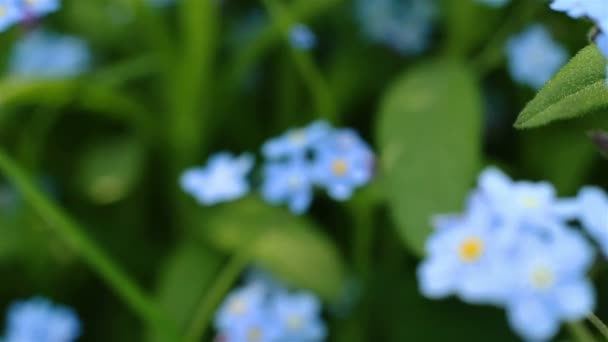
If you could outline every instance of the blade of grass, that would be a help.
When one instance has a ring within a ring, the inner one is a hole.
[[[159,328],[165,335],[166,341],[179,341],[177,329],[174,322],[164,315],[153,300],[140,289],[130,277],[85,234],[80,226],[36,187],[29,176],[0,148],[0,170],[9,181],[17,188],[24,198],[39,215],[44,219],[60,238],[82,258],[131,309],[135,313],[146,323]]]

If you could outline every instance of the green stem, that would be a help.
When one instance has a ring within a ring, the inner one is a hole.
[[[593,313],[592,313],[587,316],[588,321],[592,324],[593,324],[596,329],[600,332],[606,341],[608,341],[608,326],[597,316]]]
[[[585,325],[581,322],[572,322],[567,324],[567,327],[573,339],[578,342],[595,342],[597,341],[593,335]]]
[[[293,59],[301,77],[312,96],[316,106],[319,117],[324,118],[330,121],[337,119],[336,106],[331,95],[330,87],[324,78],[320,70],[316,65],[312,57],[308,52],[299,50],[290,45]],[[286,8],[280,3],[274,0],[262,0],[274,24],[288,42],[291,28],[294,23]]]
[[[197,307],[190,326],[186,334],[186,341],[191,342],[200,341],[205,335],[213,314],[215,310],[222,300],[241,274],[250,261],[250,251],[247,249],[238,253],[233,256],[216,280],[213,286],[202,300]]]
[[[8,180],[18,189],[33,208],[65,242],[69,246],[75,250],[83,259],[141,319],[151,326],[160,327],[168,341],[179,341],[175,324],[164,315],[150,298],[131,280],[127,274],[123,271],[88,237],[83,233],[83,229],[57,206],[50,201],[44,194],[37,189],[31,180],[25,173],[4,151],[0,149],[0,169]]]

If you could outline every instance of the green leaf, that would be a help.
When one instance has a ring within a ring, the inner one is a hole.
[[[127,94],[122,91],[92,80],[69,79],[59,80],[41,80],[7,79],[0,82],[0,108],[21,105],[41,105],[56,108],[69,104],[73,104],[82,110],[86,110],[114,121],[123,122],[150,135],[153,134],[154,124],[148,117],[148,110]],[[0,122],[7,119],[8,111],[0,111]]]
[[[195,240],[188,240],[178,244],[174,252],[161,267],[157,291],[157,297],[161,305],[178,324],[182,330],[186,329],[201,299],[212,284],[220,269],[223,258],[209,250],[207,246]],[[153,341],[163,341],[162,336]]]
[[[253,262],[272,272],[279,278],[294,286],[314,291],[330,301],[341,295],[344,284],[345,272],[343,262],[334,244],[311,223],[303,218],[295,216],[282,209],[273,207],[256,199],[248,198],[216,209],[212,215],[206,219],[205,235],[216,247],[231,253],[244,248],[251,248]]]
[[[445,40],[447,51],[453,55],[458,55],[465,56],[491,35],[492,31],[496,30],[497,23],[502,13],[498,10],[476,1],[448,0],[442,1],[445,18],[447,38]],[[470,25],[473,21],[476,25]]]
[[[554,121],[578,117],[608,108],[608,87],[606,83],[606,59],[593,44],[583,49],[564,67],[558,72],[556,76],[543,87],[533,100],[529,102],[519,116],[515,124],[516,128],[532,128],[548,124]]]
[[[576,120],[565,122],[560,122],[531,131],[532,130],[521,131],[521,143],[520,154],[529,174],[533,175],[540,179],[545,179],[555,185],[562,195],[573,195],[582,184],[600,155],[591,141],[587,136],[588,131],[595,129],[608,127],[608,116],[594,114]]]
[[[108,204],[113,203],[122,199],[131,191],[141,175],[144,161],[144,152],[143,148],[138,141],[132,138],[116,138],[118,139],[103,142],[92,146],[86,150],[79,164],[78,181],[85,194],[94,202],[100,204]]]
[[[466,195],[474,181],[480,163],[481,143],[480,131],[481,111],[479,90],[472,74],[465,66],[457,62],[444,62],[440,61],[417,67],[398,78],[385,95],[381,107],[377,131],[387,198],[400,235],[414,253],[423,255],[425,241],[431,230],[431,220],[434,215],[459,210],[464,202]]]

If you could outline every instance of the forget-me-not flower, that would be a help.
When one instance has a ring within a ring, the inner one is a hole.
[[[433,22],[437,13],[437,5],[435,0],[407,0],[403,1],[393,0],[357,0],[357,16],[364,32],[372,41],[385,44],[405,55],[413,55],[421,53],[428,47],[433,27]]]
[[[568,56],[567,52],[563,47],[553,40],[549,32],[542,25],[534,25],[522,33],[512,38],[508,41],[506,49],[508,60],[508,65],[509,71],[513,79],[520,84],[527,85],[535,89],[539,89],[567,62]]]
[[[297,157],[303,157],[313,148],[316,143],[327,136],[331,132],[331,128],[327,122],[323,121],[315,121],[306,127],[302,128],[291,129],[284,134],[265,143],[262,148],[262,152],[266,158],[273,159]]]
[[[59,0],[14,0],[21,2],[24,9],[25,16],[31,15],[30,16],[38,17],[57,11],[60,7],[61,4]]]
[[[215,324],[220,340],[246,342],[277,342],[281,341],[298,342],[319,342],[324,340],[326,335],[326,328],[321,318],[321,304],[317,297],[310,293],[302,291],[291,291],[282,284],[262,273],[257,272],[249,275],[245,285],[233,291],[221,306],[216,315]],[[258,274],[263,274],[262,279],[256,279]]]
[[[570,228],[569,223],[578,218],[589,230],[606,228],[608,201],[605,194],[594,189],[584,189],[576,199],[558,199],[552,185],[543,181],[538,183],[514,181],[496,168],[487,168],[479,178],[479,186],[471,194],[465,213],[461,215],[441,216],[435,219],[436,230],[427,241],[427,256],[418,269],[418,277],[421,293],[430,298],[441,298],[454,295],[469,303],[498,305],[506,309],[509,322],[513,329],[526,340],[540,341],[552,338],[557,332],[562,322],[581,320],[593,311],[595,303],[595,292],[586,275],[594,258],[593,249],[580,232]]]
[[[289,33],[289,39],[290,43],[295,49],[304,50],[309,50],[315,47],[317,40],[316,36],[312,30],[307,26],[303,24],[295,24],[291,29]]]
[[[313,179],[311,169],[310,162],[304,158],[300,157],[295,157],[290,160],[283,162],[270,162],[264,166],[263,182],[261,191],[264,199],[273,204],[278,204],[287,203],[289,208],[293,213],[300,214],[306,211],[309,207],[313,198]]]
[[[316,183],[326,189],[329,195],[336,200],[345,200],[351,197],[354,190],[368,183],[372,179],[374,168],[374,156],[370,148],[360,137],[356,132],[350,129],[343,129],[335,131],[325,139],[319,143],[316,149],[317,156],[314,165],[314,175]]]
[[[324,340],[326,336],[326,329],[324,323],[320,320],[321,308],[321,303],[317,297],[309,293],[304,292],[291,294],[286,292],[278,292],[272,300],[272,309],[280,322],[283,333],[282,337],[284,341],[297,342],[320,341]]]
[[[537,341],[551,339],[558,331],[562,321],[574,321],[582,319],[592,312],[595,304],[595,293],[590,281],[585,277],[593,258],[591,248],[585,240],[576,232],[570,231],[565,228],[562,232],[549,237],[536,236],[532,234],[523,234],[518,243],[519,247],[518,253],[511,258],[509,263],[505,265],[511,274],[510,279],[512,286],[506,306],[509,321],[514,330],[527,340]]]
[[[7,323],[5,337],[1,340],[4,342],[70,342],[75,341],[81,335],[81,329],[80,322],[75,312],[71,309],[63,306],[55,305],[48,300],[43,298],[35,298],[28,300],[14,303],[8,310]]]
[[[17,42],[12,52],[10,59],[10,72],[14,75],[22,77],[35,78],[59,78],[76,76],[84,72],[90,67],[91,59],[91,55],[86,42],[76,37],[64,35],[39,30],[30,33],[21,40]]]
[[[426,246],[427,257],[420,266],[418,270],[418,276],[421,292],[427,297],[436,299],[454,295],[469,303],[501,303],[505,297],[505,284],[503,245],[494,230],[499,229],[508,229],[494,225],[494,218],[487,206],[479,200],[474,198],[468,211],[463,216],[437,219],[434,233],[428,240]]]
[[[575,200],[578,208],[578,219],[587,232],[593,237],[600,247],[604,255],[608,257],[608,196],[602,189],[595,187],[583,187]]]
[[[223,202],[235,200],[249,193],[250,187],[246,177],[253,167],[254,163],[254,158],[247,153],[237,157],[225,152],[223,153],[218,153],[210,157],[206,167],[202,168],[195,168],[187,170],[183,173],[180,181],[182,189],[194,197],[200,204],[207,205],[211,205]]]
[[[23,15],[21,10],[14,0],[0,0],[0,32],[5,30],[9,27],[13,25],[23,19]]]

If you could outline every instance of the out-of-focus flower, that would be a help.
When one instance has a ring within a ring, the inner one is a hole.
[[[9,27],[22,20],[23,16],[21,9],[17,5],[14,0],[0,0],[0,32],[5,30]]]
[[[227,341],[236,341],[275,342],[279,341],[302,342],[319,342],[325,339],[326,328],[321,318],[321,304],[317,297],[310,293],[301,291],[290,291],[277,281],[265,275],[259,280],[255,278],[258,273],[248,276],[248,281],[244,286],[233,291],[222,305],[216,315],[215,326],[221,339]]]
[[[580,190],[575,202],[576,201],[578,209],[578,218],[583,226],[599,245],[604,255],[608,257],[608,197],[604,191],[599,188],[593,187],[585,187]]]
[[[204,205],[211,205],[223,202],[235,200],[249,193],[250,187],[246,177],[253,167],[254,163],[253,157],[248,154],[244,154],[238,157],[233,156],[229,153],[219,153],[214,155],[210,158],[206,167],[190,169],[184,172],[180,180],[181,185],[183,190],[196,198],[198,202]]]
[[[61,4],[59,0],[14,0],[19,2],[21,2],[24,9],[24,14],[26,17],[29,16],[39,17],[56,11],[60,8]]]
[[[511,1],[509,0],[478,0],[478,2],[483,3],[489,6],[494,7],[502,7],[506,5]]]
[[[505,297],[505,288],[503,251],[504,247],[494,235],[494,230],[500,228],[495,226],[490,208],[476,200],[467,213],[461,217],[454,217],[436,220],[436,231],[429,239],[426,246],[427,257],[418,270],[420,289],[425,296],[436,299],[454,295],[469,303],[501,303]]]
[[[303,157],[308,152],[310,152],[312,147],[319,141],[327,136],[331,132],[331,128],[327,122],[323,121],[316,121],[306,127],[289,130],[288,132],[281,136],[270,140],[263,145],[262,150],[265,157],[271,159],[298,157]]]
[[[258,315],[266,299],[267,289],[262,283],[257,282],[253,282],[243,287],[235,290],[226,298],[226,299],[216,314],[215,323],[217,329],[222,330],[227,330],[238,322],[242,321],[254,316]]]
[[[75,312],[69,308],[63,306],[55,305],[48,300],[43,298],[35,298],[28,300],[14,303],[9,309],[7,319],[6,335],[2,341],[5,342],[71,342],[76,340],[80,336],[81,332],[80,322]]]
[[[550,5],[551,9],[557,11],[566,12],[570,16],[574,18],[579,18],[587,15],[587,11],[586,4],[589,0],[554,0]]]
[[[357,0],[357,16],[365,33],[372,41],[388,45],[400,53],[407,55],[413,55],[421,53],[428,47],[433,27],[433,22],[437,12],[437,3],[433,0],[407,0],[403,1],[391,0]]]
[[[512,258],[508,269],[511,274],[512,287],[506,307],[509,321],[515,331],[528,340],[548,340],[556,334],[562,321],[574,321],[582,319],[592,312],[595,305],[595,292],[586,275],[592,260],[591,246],[577,233],[564,229],[562,233],[553,235],[548,239],[530,234],[523,235],[518,242],[518,253]]]
[[[331,197],[337,200],[345,200],[351,197],[354,190],[368,183],[372,178],[374,166],[374,156],[370,148],[359,136],[355,131],[348,129],[342,129],[335,131],[318,145],[316,149],[317,156],[314,165],[314,172],[315,182],[326,189]]]
[[[303,24],[295,24],[291,29],[289,33],[289,39],[290,43],[295,49],[304,50],[309,50],[315,47],[317,42],[316,36],[312,30],[307,26]]]
[[[318,298],[312,294],[303,292],[292,294],[284,292],[276,294],[272,302],[273,310],[281,323],[282,332],[282,340],[287,341],[297,342],[320,341],[325,339],[326,333],[326,329],[324,323],[320,320],[321,308],[321,304]]]
[[[271,162],[264,166],[264,178],[261,191],[264,199],[271,203],[276,204],[287,203],[290,209],[293,213],[300,214],[306,211],[309,207],[312,201],[313,195],[313,183],[310,162],[301,157],[297,157],[285,162]]]
[[[479,176],[479,187],[473,191],[464,214],[436,217],[436,230],[427,241],[427,257],[418,268],[418,277],[421,293],[430,298],[441,298],[454,295],[469,303],[497,305],[506,308],[511,327],[526,340],[542,341],[552,338],[558,331],[561,323],[579,320],[591,313],[595,304],[595,292],[586,275],[593,261],[594,253],[592,247],[581,234],[567,226],[571,220],[578,218],[590,229],[603,229],[603,238],[608,237],[607,228],[608,199],[604,193],[587,190],[582,190],[577,199],[557,199],[552,186],[548,183],[514,182],[496,168],[488,168]]]
[[[566,62],[568,58],[568,53],[563,47],[553,40],[549,32],[542,25],[534,25],[522,33],[510,39],[507,45],[507,49],[508,65],[510,73],[513,79],[520,84],[527,85],[535,89],[540,89]]]
[[[89,49],[85,41],[75,37],[39,30],[31,33],[17,43],[12,52],[10,60],[10,72],[14,75],[22,77],[35,78],[60,78],[76,76],[84,72],[89,68],[91,61],[91,57]]]

